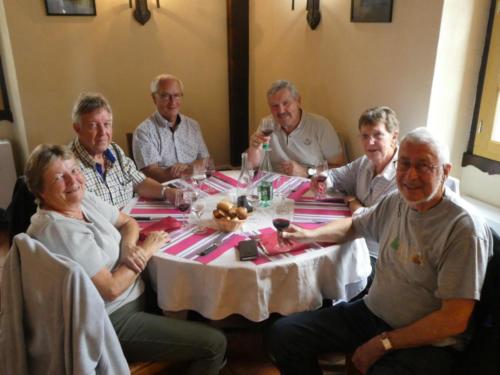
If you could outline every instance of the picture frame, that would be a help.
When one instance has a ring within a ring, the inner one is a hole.
[[[45,0],[46,12],[48,16],[96,16],[96,11],[95,0]]]
[[[378,23],[388,23],[392,22],[392,16],[393,0],[351,0],[351,22]]]

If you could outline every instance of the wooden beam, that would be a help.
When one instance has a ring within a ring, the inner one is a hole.
[[[229,89],[230,149],[230,159],[232,165],[240,165],[241,161],[241,154],[248,146],[249,120],[249,107],[248,103],[249,91],[249,0],[227,0],[228,67]]]

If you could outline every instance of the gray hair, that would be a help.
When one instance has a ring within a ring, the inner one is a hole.
[[[33,151],[28,158],[26,163],[24,172],[28,189],[32,192],[39,201],[41,201],[41,194],[44,189],[44,182],[43,178],[46,170],[53,161],[58,159],[67,160],[74,159],[74,154],[67,146],[47,144],[39,144]]]
[[[160,74],[154,78],[150,85],[150,89],[152,94],[154,94],[158,91],[158,87],[161,81],[173,80],[177,82],[183,94],[184,90],[184,86],[182,81],[177,77],[171,74]]]
[[[363,126],[370,125],[372,126],[378,123],[383,123],[387,131],[391,133],[395,130],[399,131],[399,121],[395,112],[390,108],[386,106],[377,106],[369,109],[363,112],[359,119],[358,124],[359,131]]]
[[[112,115],[111,107],[108,101],[102,94],[98,93],[81,93],[77,99],[73,107],[72,114],[72,122],[80,124],[81,116],[84,114],[90,113],[98,109],[105,109],[108,113]]]
[[[279,91],[283,89],[288,89],[293,98],[297,100],[300,98],[300,93],[292,82],[285,80],[278,80],[274,82],[273,82],[267,92],[267,98],[269,98],[273,95],[277,93]]]
[[[443,144],[431,131],[424,127],[418,127],[405,135],[401,141],[401,145],[407,142],[414,144],[420,144],[427,145],[431,148],[438,159],[440,165],[450,164],[449,149],[447,145]]]

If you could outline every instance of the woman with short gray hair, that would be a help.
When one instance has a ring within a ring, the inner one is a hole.
[[[146,308],[145,284],[140,275],[150,259],[168,240],[168,234],[164,232],[151,232],[142,243],[138,243],[139,227],[134,219],[85,190],[85,180],[77,163],[67,147],[43,144],[34,149],[27,162],[25,172],[29,188],[40,202],[40,207],[33,217],[27,233],[41,242],[51,251],[68,257],[80,264],[94,284],[104,301],[107,312],[118,336],[126,358],[130,361],[189,361],[188,374],[217,374],[222,366],[225,354],[226,340],[221,332],[204,324],[168,318]]]

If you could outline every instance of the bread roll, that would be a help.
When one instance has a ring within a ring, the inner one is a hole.
[[[236,213],[237,217],[241,220],[243,220],[247,219],[248,215],[248,211],[246,207],[239,207],[236,209]]]
[[[234,204],[229,201],[225,200],[221,200],[217,205],[217,209],[229,214],[230,211],[233,207],[234,209]]]

